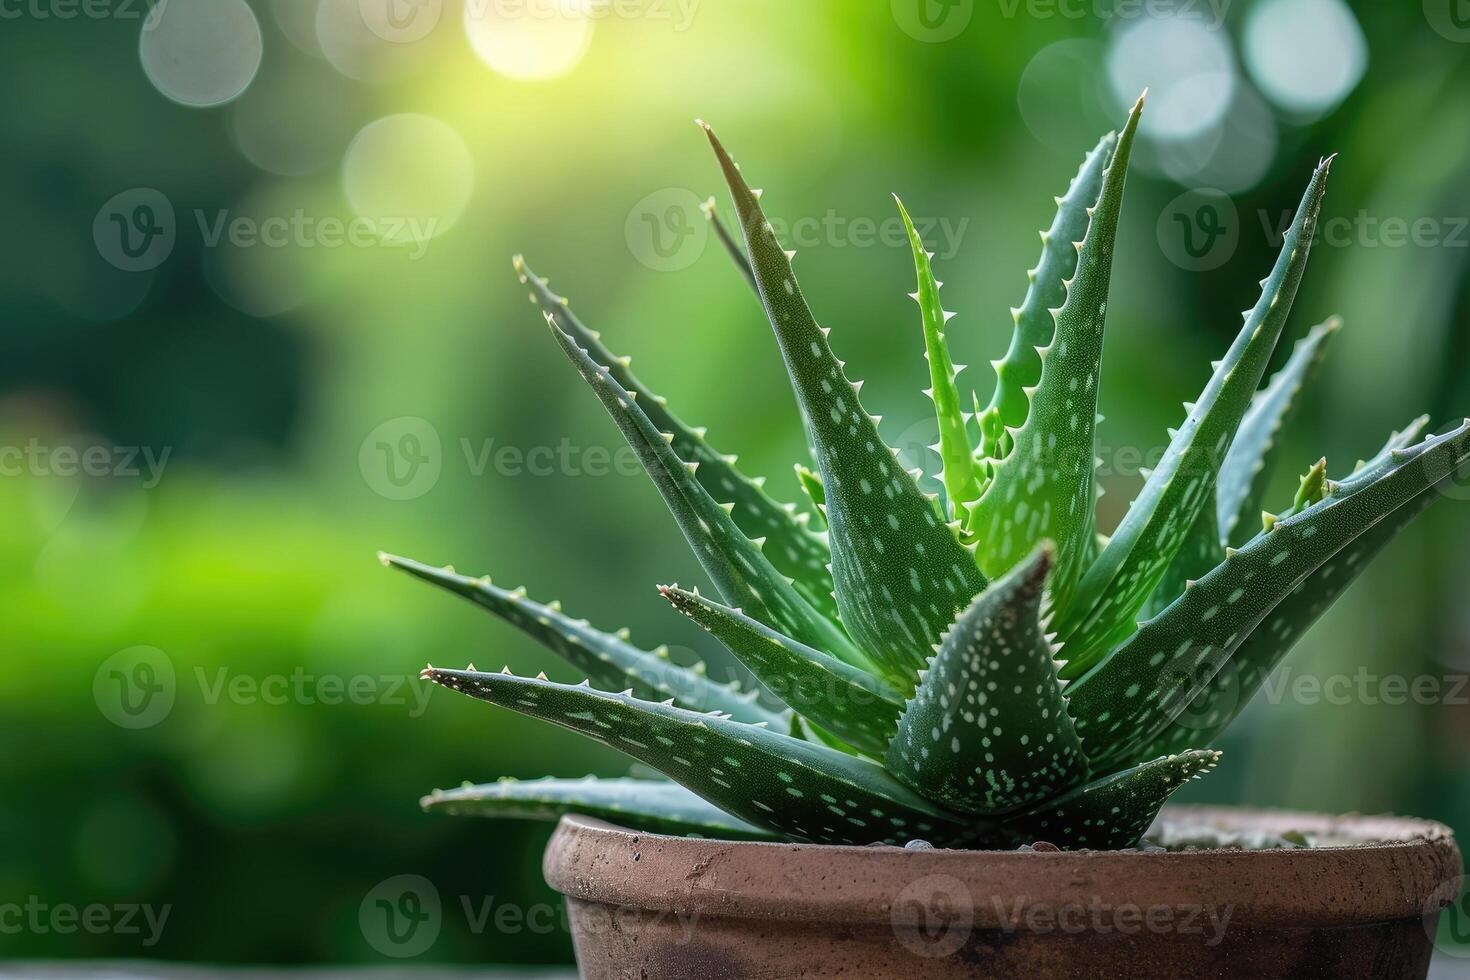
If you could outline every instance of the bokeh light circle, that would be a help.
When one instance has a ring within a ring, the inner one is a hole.
[[[1198,135],[1220,122],[1231,102],[1237,81],[1231,45],[1224,31],[1193,18],[1164,17],[1139,20],[1124,27],[1114,38],[1108,54],[1108,74],[1117,100],[1129,106],[1145,88],[1149,91],[1148,107],[1139,126],[1143,134],[1158,139],[1182,139]]]
[[[144,21],[139,43],[140,63],[151,83],[168,98],[183,105],[202,107],[218,105],[235,99],[249,86],[259,68],[263,54],[263,41],[260,26],[251,8],[242,0],[190,0],[157,5]]]
[[[1358,84],[1367,68],[1368,50],[1365,36],[1351,10],[1340,0],[1266,0],[1252,8],[1244,31],[1244,55],[1248,71],[1267,98],[1285,111],[1315,119],[1336,107]]]
[[[343,216],[326,210],[295,182],[260,187],[233,205],[228,214],[205,214],[203,269],[206,280],[225,303],[251,316],[263,318],[281,315],[314,298],[324,285],[325,251],[349,246],[335,228],[345,222]]]
[[[301,176],[322,171],[336,164],[357,126],[343,106],[351,105],[352,83],[320,61],[297,57],[274,62],[262,72],[248,92],[231,106],[230,129],[237,148],[252,164],[267,172],[282,176]]]
[[[403,43],[384,37],[385,31],[375,30],[361,0],[317,0],[315,28],[317,41],[322,53],[333,67],[352,79],[371,83],[388,82],[402,79],[422,65],[432,46],[426,43]],[[473,5],[483,0],[469,0]]]
[[[1111,107],[1103,103],[1092,80],[1100,76],[1104,55],[1103,43],[1093,39],[1073,38],[1052,43],[1036,53],[1024,68],[1018,86],[1017,102],[1021,117],[1027,128],[1042,145],[1061,151],[1078,152],[1096,141],[1096,121],[1108,118]]]
[[[594,27],[587,0],[469,0],[465,5],[464,24],[466,36],[476,55],[495,72],[517,80],[534,81],[553,79],[571,72],[584,58],[590,46]]]
[[[298,50],[317,58],[324,56],[316,37],[316,21],[320,0],[269,0],[272,17],[278,29]]]
[[[1203,157],[1191,159],[1184,155],[1164,154],[1163,171],[1179,182],[1207,185],[1228,193],[1239,193],[1257,186],[1267,173],[1276,157],[1279,145],[1278,123],[1274,113],[1252,86],[1240,83],[1227,116],[1214,129],[1195,140],[1169,145],[1169,149],[1192,150],[1191,144],[1200,143],[1208,150]]]
[[[418,114],[401,114],[384,117],[365,126],[348,146],[343,165],[343,188],[356,215],[376,224],[380,238],[391,244],[405,245],[442,235],[458,220],[466,208],[474,186],[474,164],[468,149],[460,135],[442,121]]]

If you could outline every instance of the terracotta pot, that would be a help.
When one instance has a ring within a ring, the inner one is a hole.
[[[565,817],[545,853],[544,870],[549,884],[567,898],[579,967],[587,979],[848,977],[866,980],[926,977],[1049,978],[1075,977],[1424,978],[1439,910],[1458,894],[1461,859],[1449,829],[1436,823],[1390,817],[1341,817],[1223,808],[1177,807],[1166,811],[1168,821],[1208,824],[1231,833],[1298,831],[1318,837],[1322,846],[1301,849],[1090,852],[988,852],[709,841],[642,834],[583,817]]]

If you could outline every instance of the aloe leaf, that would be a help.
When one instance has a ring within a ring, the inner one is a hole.
[[[1339,330],[1341,321],[1335,317],[1312,328],[1296,346],[1284,367],[1254,396],[1221,467],[1216,486],[1210,489],[1199,514],[1144,610],[1154,616],[1182,593],[1187,583],[1202,576],[1222,560],[1227,542],[1236,534],[1242,518],[1259,512],[1269,477],[1276,435],[1289,421],[1301,402],[1299,396],[1322,359],[1327,342]]]
[[[1395,451],[1408,449],[1419,441],[1430,420],[1429,415],[1421,415],[1410,422],[1404,429],[1393,432],[1380,451],[1369,460],[1359,461],[1349,479],[1366,471],[1377,471],[1391,463]]]
[[[694,477],[700,463],[681,461],[672,449],[670,439],[664,437],[642,411],[634,395],[623,388],[604,366],[598,365],[571,335],[562,330],[553,314],[546,317],[555,338],[618,425],[659,490],[704,569],[727,600],[736,603],[763,622],[849,662],[866,662],[837,626],[812,607],[769,562],[755,542],[747,538],[734,523],[726,507],[717,503]]]
[[[800,724],[794,727],[791,733],[795,737],[799,737],[807,741],[812,741],[849,755],[856,755],[863,754],[851,745],[839,738],[830,731],[818,725],[810,719],[795,715]]]
[[[1050,548],[1045,546],[978,596],[943,639],[900,723],[887,755],[888,769],[921,795],[961,812],[996,814],[1037,803],[1082,782],[1088,767],[1068,713],[1051,645],[1040,626],[1042,592],[1053,561]]]
[[[1257,627],[1297,585],[1361,535],[1470,460],[1470,422],[1406,449],[1392,449],[1382,463],[1363,469],[1346,480],[1328,485],[1323,500],[1283,519],[1226,556],[1225,561],[1186,590],[1182,596],[1067,689],[1071,712],[1095,772],[1133,758],[1184,710]]]
[[[709,222],[716,236],[723,248],[735,264],[759,299],[759,289],[748,256],[717,214],[715,200],[712,196],[700,207]]]
[[[998,576],[1017,564],[1043,540],[1055,541],[1058,551],[1050,586],[1054,604],[1064,601],[1091,551],[1095,530],[1095,424],[1105,318],[1115,241],[1130,155],[1143,104],[1142,98],[1131,113],[1104,176],[1101,192],[1078,252],[1076,275],[1066,284],[1066,300],[1054,313],[1055,327],[1040,353],[1041,371],[1035,388],[1028,388],[1029,404],[1024,423],[1009,432],[1015,445],[1009,455],[994,464],[993,475],[981,498],[970,511],[966,526],[978,541],[981,567],[988,576]]]
[[[1431,490],[1423,492],[1347,545],[1301,582],[1251,631],[1232,656],[1160,736],[1137,754],[1142,758],[1171,753],[1191,745],[1209,745],[1235,720],[1271,673],[1296,644],[1346,590],[1371,561],[1393,539],[1440,496]],[[1397,432],[1378,459],[1388,460],[1392,451],[1408,446]],[[1416,432],[1426,420],[1421,419],[1404,432]]]
[[[1221,539],[1238,543],[1242,538],[1237,532],[1243,526],[1248,528],[1260,509],[1269,479],[1269,465],[1278,432],[1288,423],[1300,405],[1300,395],[1321,363],[1328,343],[1341,327],[1341,320],[1334,317],[1314,327],[1297,344],[1287,362],[1253,398],[1221,466],[1216,489],[1216,512],[1208,515],[1208,519],[1216,521]]]
[[[817,325],[796,281],[788,254],[782,249],[753,192],[713,132],[704,128],[727,179],[765,308],[779,344],[815,450],[825,491],[834,583],[842,622],[851,636],[901,691],[908,694],[935,638],[987,583],[970,552],[941,521],[930,502],[879,436],[877,421],[862,408],[857,391],[829,347],[826,331]]]
[[[1088,568],[1073,594],[1058,604],[1056,627],[1063,642],[1064,677],[1077,677],[1137,628],[1137,615],[1173,560],[1205,504],[1236,431],[1249,408],[1286,323],[1298,287],[1304,273],[1331,162],[1330,157],[1317,166],[1272,273],[1264,282],[1261,300],[1245,315],[1243,328],[1210,379],[1179,431],[1173,433],[1168,449],[1096,561]]]
[[[653,767],[722,810],[756,826],[796,839],[820,843],[902,843],[915,835],[932,841],[961,842],[972,836],[972,830],[906,789],[875,763],[764,728],[736,722],[718,713],[703,714],[618,694],[508,675],[443,670],[429,667],[422,677],[481,700],[574,730]]]
[[[560,601],[542,604],[528,598],[524,589],[507,590],[497,587],[487,578],[475,579],[409,559],[380,553],[383,564],[400,570],[475,603],[531,636],[600,686],[633,689],[645,698],[673,698],[685,708],[701,711],[718,710],[746,723],[786,724],[786,714],[774,712],[759,703],[755,691],[742,691],[737,681],[723,686],[707,678],[703,662],[691,669],[673,662],[665,645],[648,652],[628,642],[626,629],[613,634],[593,629],[586,620],[573,619],[562,612]]]
[[[1225,546],[1216,523],[1215,489],[1209,488],[1199,514],[1192,524],[1173,559],[1167,567],[1158,585],[1143,608],[1144,615],[1156,615],[1181,595],[1190,582],[1197,579],[1219,564],[1225,556]]]
[[[826,504],[825,492],[820,475],[798,463],[794,467],[797,478],[801,487],[819,518],[822,527],[826,526],[825,518]]]
[[[944,311],[939,297],[940,283],[936,280],[932,267],[932,258],[901,200],[894,196],[913,252],[918,287],[911,296],[920,307],[926,359],[929,366],[931,388],[925,392],[935,405],[939,434],[938,448],[943,468],[940,478],[946,490],[948,510],[952,519],[961,515],[961,506],[978,498],[980,491],[974,456],[955,376],[964,368],[954,366],[945,337],[945,327],[954,314]]]
[[[706,442],[705,430],[687,425],[669,411],[666,400],[649,390],[631,371],[629,358],[616,356],[602,344],[599,333],[586,326],[571,311],[569,301],[550,290],[546,280],[536,275],[518,255],[514,267],[543,311],[564,332],[574,337],[596,363],[606,367],[615,381],[638,400],[640,408],[659,432],[673,436],[670,445],[677,456],[686,463],[697,463],[696,479],[716,501],[734,505],[731,515],[737,525],[748,538],[765,540],[763,551],[774,567],[793,580],[804,597],[824,614],[835,618],[836,608],[831,596],[833,586],[829,570],[830,554],[823,538],[807,529],[807,518],[796,513],[794,507],[776,502],[763,489],[764,478],[748,478],[735,467],[736,457],[721,454]]]
[[[494,783],[434,791],[420,800],[423,810],[451,815],[553,821],[571,813],[605,820],[634,830],[675,836],[746,840],[771,840],[776,836],[736,819],[676,783],[644,779],[587,777],[580,779],[545,778],[533,780],[502,779]]]
[[[1016,845],[1045,840],[1064,849],[1118,849],[1136,845],[1169,797],[1191,779],[1199,778],[1215,767],[1221,752],[1204,750],[1195,750],[1160,758],[1089,783],[1003,823],[1000,831]]]
[[[781,701],[859,750],[881,756],[893,734],[898,717],[904,706],[903,697],[882,679],[785,636],[741,613],[698,594],[668,585],[658,590],[672,605],[718,639]]]
[[[1106,171],[1118,142],[1116,133],[1108,133],[1086,156],[1063,197],[1056,198],[1057,212],[1048,231],[1041,233],[1043,249],[1036,267],[1028,272],[1029,285],[1021,306],[1012,311],[1014,327],[1009,348],[1003,358],[992,363],[998,379],[987,410],[976,415],[993,417],[988,444],[982,446],[982,455],[994,458],[1002,455],[997,440],[1006,427],[1018,430],[1028,417],[1030,401],[1025,390],[1039,384],[1042,372],[1041,350],[1051,344],[1057,326],[1052,312],[1062,306],[1067,296],[1066,282],[1075,276],[1078,259],[1077,246],[1087,232],[1092,208],[1097,204]],[[981,421],[982,431],[988,423]]]

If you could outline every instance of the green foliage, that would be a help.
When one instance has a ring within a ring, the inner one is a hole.
[[[741,840],[772,840],[775,836],[734,818],[697,795],[672,782],[632,778],[602,779],[590,776],[575,780],[550,778],[531,780],[502,779],[492,784],[463,786],[452,790],[437,790],[420,800],[424,810],[456,815],[555,821],[568,812],[610,820],[643,831],[680,836],[704,836]]]
[[[542,818],[583,811],[656,832],[856,844],[924,838],[949,847],[1011,847],[1043,840],[1071,849],[1133,846],[1177,787],[1214,767],[1220,754],[1206,749],[1304,632],[1382,546],[1437,497],[1437,486],[1470,460],[1470,423],[1420,441],[1422,419],[1342,480],[1328,480],[1325,459],[1308,470],[1293,501],[1246,541],[1247,514],[1261,503],[1277,440],[1338,322],[1311,329],[1278,373],[1262,386],[1305,270],[1331,159],[1316,167],[1263,293],[1117,529],[1105,540],[1096,533],[1096,414],[1111,273],[1140,101],[1120,134],[1103,137],[1058,203],[988,407],[959,389],[931,254],[900,203],[914,258],[922,333],[939,433],[942,499],[926,495],[881,436],[811,309],[758,198],[715,135],[704,127],[733,198],[738,237],[706,207],[716,234],[758,294],[776,336],[818,466],[797,478],[827,533],[810,529],[810,514],[777,504],[668,411],[518,258],[515,264],[562,348],[638,454],[723,602],[671,585],[660,593],[743,662],[767,694],[710,683],[701,667],[685,668],[512,591],[398,558],[384,560],[474,601],[550,646],[587,677],[578,685],[467,670],[426,669],[427,680],[587,735],[666,775],[669,780],[511,782],[436,793],[424,805],[445,812]]]

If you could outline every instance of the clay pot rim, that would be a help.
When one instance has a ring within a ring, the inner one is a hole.
[[[1352,839],[1355,843],[1289,850],[1091,851],[1045,852],[983,851],[728,841],[641,833],[582,816],[564,816],[547,849],[543,865],[547,883],[568,897],[612,906],[692,914],[892,925],[897,908],[918,882],[955,881],[971,897],[977,927],[999,927],[1032,909],[1119,907],[1231,910],[1232,923],[1310,928],[1422,917],[1455,896],[1462,867],[1451,829],[1436,822],[1393,816],[1327,815],[1274,810],[1187,806],[1168,808],[1171,818],[1211,823],[1233,829],[1297,829]]]

